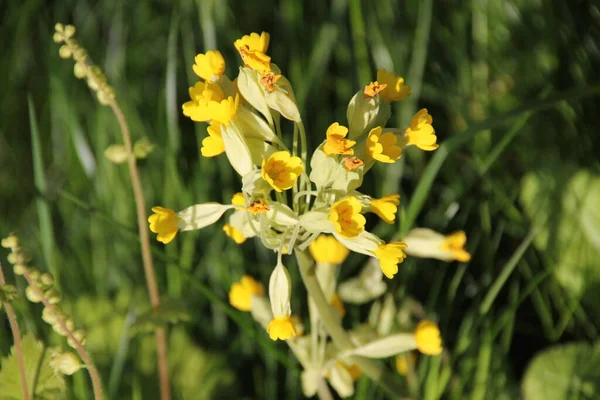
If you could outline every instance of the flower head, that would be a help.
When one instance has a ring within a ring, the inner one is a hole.
[[[275,74],[272,72],[269,72],[262,74],[260,79],[259,81],[261,85],[262,86],[270,93],[274,93],[276,89],[275,84],[278,80],[282,78],[282,74]]]
[[[442,351],[442,341],[440,331],[438,327],[433,321],[423,320],[417,326],[414,332],[415,340],[417,345],[417,349],[422,353],[428,355],[439,355]]]
[[[361,204],[355,196],[348,196],[338,201],[332,205],[328,218],[332,222],[337,233],[343,237],[350,238],[357,236],[364,231],[364,227],[366,220],[364,216],[360,214],[362,208]]]
[[[272,319],[269,323],[267,327],[267,332],[271,340],[287,340],[297,335],[297,332],[293,320],[289,317],[276,317]]]
[[[178,223],[180,219],[174,211],[170,209],[158,206],[152,208],[153,214],[147,219],[150,225],[150,229],[153,233],[157,233],[157,241],[167,244],[173,240],[179,230]]]
[[[432,125],[432,118],[426,109],[421,109],[415,114],[410,123],[410,126],[405,131],[405,140],[408,145],[415,145],[422,150],[428,151],[432,151],[438,148],[440,146],[436,143],[437,139],[434,129]]]
[[[387,72],[384,68],[377,71],[377,82],[381,85],[385,85],[384,89],[382,90],[380,94],[384,101],[389,102],[398,101],[407,98],[410,94],[411,90],[410,85],[405,85],[403,77],[398,77],[392,72]]]
[[[392,195],[387,195],[379,199],[373,199],[370,204],[370,210],[376,214],[387,223],[391,224],[394,223],[397,211],[397,207],[400,202],[400,194],[390,194]]]
[[[392,132],[382,133],[382,127],[375,127],[369,132],[366,143],[367,153],[375,160],[386,163],[393,163],[400,158],[403,149],[397,145],[397,138]]]
[[[251,276],[244,275],[239,282],[233,284],[229,292],[229,301],[232,306],[242,311],[251,311],[252,307],[252,296],[260,296],[264,295],[264,289],[263,285],[255,280]]]
[[[326,141],[323,147],[324,153],[329,156],[338,154],[345,155],[353,155],[354,151],[350,148],[356,144],[356,142],[345,138],[348,132],[348,128],[340,125],[339,123],[335,122],[328,127],[326,134]]]
[[[214,157],[221,154],[225,152],[225,149],[221,133],[221,123],[216,120],[212,120],[207,128],[208,136],[202,140],[202,145],[201,152],[202,156],[207,157]]]
[[[224,231],[226,235],[236,242],[237,244],[241,244],[245,242],[246,238],[243,234],[243,233],[233,226],[226,223],[223,227],[223,231]]]
[[[194,87],[189,88],[189,92],[191,100],[183,104],[183,114],[189,117],[194,121],[201,122],[214,120],[227,125],[236,114],[239,102],[239,96],[237,93],[235,97],[230,96],[226,98],[224,92],[216,83],[210,82],[197,82]]]
[[[366,86],[363,93],[365,98],[371,98],[375,97],[378,93],[382,92],[387,86],[388,85],[384,83],[379,85],[378,81],[375,81]]]
[[[264,159],[262,165],[261,176],[272,188],[278,192],[282,192],[284,190],[290,189],[294,184],[303,171],[302,160],[298,157],[293,156],[287,151],[279,151],[272,154],[268,159]]]
[[[424,228],[414,228],[402,239],[408,245],[407,252],[409,255],[422,258],[433,258],[448,262],[454,260],[462,262],[466,262],[470,260],[471,256],[464,248],[467,238],[464,231],[458,231],[446,236],[432,230]]]
[[[259,35],[258,33],[251,33],[250,35],[246,35],[234,42],[234,46],[238,51],[245,65],[250,68],[262,72],[268,72],[271,70],[270,63],[271,58],[266,54],[269,44],[270,37],[268,33],[263,32]]]
[[[373,250],[374,255],[377,257],[380,263],[380,267],[383,273],[387,278],[392,279],[398,271],[398,264],[403,262],[406,257],[406,255],[403,250],[408,246],[404,243],[400,242],[394,242],[392,243],[379,245],[377,249]]]
[[[211,50],[203,54],[198,54],[195,58],[195,63],[193,67],[194,72],[201,78],[205,80],[210,80],[214,75],[220,76],[224,74],[225,68],[225,61],[223,57],[219,51],[215,50]]]
[[[319,263],[342,264],[343,262],[349,254],[350,250],[340,243],[335,237],[327,235],[321,235],[309,245],[309,250],[312,256]]]
[[[254,215],[255,215],[269,211],[270,211],[271,208],[266,204],[264,200],[254,200],[247,208],[247,212],[248,211]]]

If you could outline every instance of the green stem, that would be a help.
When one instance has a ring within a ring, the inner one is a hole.
[[[314,302],[315,306],[319,313],[320,319],[335,345],[342,351],[353,349],[355,347],[347,333],[341,325],[335,314],[335,310],[329,305],[322,290],[315,273],[315,264],[307,251],[296,250],[295,253],[302,279],[309,295]],[[359,366],[363,372],[379,385],[392,398],[400,398],[400,394],[403,390],[398,381],[391,374],[386,371],[379,365],[368,359],[361,357],[351,357],[351,362]]]

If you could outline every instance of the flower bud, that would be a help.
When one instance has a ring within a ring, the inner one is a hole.
[[[34,288],[34,287],[30,285],[28,286],[27,286],[25,291],[27,299],[32,302],[34,303],[38,303],[42,301],[43,296],[43,292],[38,288]]]
[[[114,144],[106,148],[104,152],[104,156],[110,161],[115,164],[122,164],[128,161],[129,154],[124,145],[120,144]]]
[[[81,79],[85,78],[87,74],[88,70],[88,67],[85,61],[79,61],[75,63],[74,68],[74,74],[76,78]]]
[[[54,284],[54,279],[52,275],[48,273],[45,273],[41,275],[39,279],[41,284],[44,286],[49,288],[50,287]]]
[[[78,329],[74,331],[73,330],[72,334],[77,341],[82,345],[85,345],[87,341],[87,336],[83,330],[82,329]],[[67,336],[67,341],[68,345],[74,348],[76,348],[76,343],[72,340],[70,336]]]
[[[17,236],[13,234],[12,234],[7,237],[2,239],[1,242],[1,246],[5,248],[7,248],[14,249],[19,247],[19,241]]]
[[[73,54],[71,49],[68,45],[64,45],[59,48],[59,56],[63,59],[69,59],[72,55]]]
[[[20,276],[24,275],[27,270],[27,269],[26,265],[22,264],[16,264],[14,267],[14,272],[15,274]]]
[[[66,352],[55,352],[52,356],[50,362],[50,367],[56,371],[66,375],[71,375],[73,374],[83,367],[81,363],[79,358],[72,352],[68,351]]]
[[[42,314],[42,319],[47,323],[51,325],[52,325],[56,324],[59,318],[63,318],[64,315],[60,306],[56,305],[55,304],[52,308],[46,307],[43,309]]]
[[[56,304],[60,302],[61,298],[61,294],[59,290],[55,288],[54,288],[47,290],[45,293],[46,298],[47,298],[49,303],[52,304]]]

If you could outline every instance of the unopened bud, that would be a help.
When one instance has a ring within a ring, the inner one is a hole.
[[[78,341],[81,345],[85,345],[87,341],[87,337],[85,333],[82,329],[78,329],[72,332],[72,334],[76,341]],[[74,348],[76,348],[76,343],[72,340],[70,336],[69,337],[68,335],[67,340],[68,345]]]
[[[36,287],[30,285],[28,286],[27,286],[25,291],[27,299],[30,301],[34,303],[38,303],[42,301],[43,295],[40,289]]]
[[[41,284],[47,287],[51,287],[54,283],[54,279],[53,276],[48,273],[45,273],[41,275],[39,281],[40,279]]]
[[[57,352],[52,355],[50,362],[50,366],[56,371],[66,375],[71,375],[78,371],[82,366],[78,357],[72,352],[68,351],[69,352]]]
[[[110,161],[115,164],[120,164],[125,163],[128,159],[129,154],[126,149],[124,145],[120,144],[116,144],[108,146],[104,152],[104,156]]]
[[[58,319],[63,317],[63,313],[61,307],[56,305],[51,308],[47,307],[44,308],[42,312],[42,319],[47,323],[51,325],[55,325],[58,320]]]
[[[155,146],[148,140],[149,139],[145,137],[135,142],[134,147],[134,153],[135,157],[139,159],[143,159],[147,157],[154,149]]]
[[[55,288],[52,288],[45,292],[45,296],[47,297],[49,303],[52,304],[56,304],[60,302],[61,298],[61,294],[59,290]]]
[[[58,32],[63,32],[64,28],[63,24],[59,23],[56,23],[55,26],[55,31]]]
[[[56,43],[60,43],[64,41],[64,37],[63,33],[57,32],[53,34],[53,41]]]
[[[78,79],[82,79],[86,77],[88,69],[87,64],[83,61],[79,61],[75,63],[74,68],[74,74]]]
[[[19,241],[16,235],[12,234],[7,237],[2,239],[1,244],[1,246],[5,248],[9,248],[13,249],[19,247]]]
[[[14,273],[21,276],[24,275],[27,270],[27,269],[26,265],[22,264],[16,264],[14,267]]]
[[[76,31],[76,28],[72,25],[67,25],[64,29],[64,34],[66,39],[73,37]]]
[[[40,272],[37,268],[33,267],[28,269],[28,273],[30,278],[35,281],[38,280],[39,276],[40,276]]]
[[[72,52],[71,48],[67,45],[64,45],[59,48],[59,56],[64,59],[67,59],[71,57],[72,56]]]

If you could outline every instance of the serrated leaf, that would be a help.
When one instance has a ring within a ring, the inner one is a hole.
[[[147,333],[152,331],[157,327],[161,327],[170,324],[181,322],[191,321],[191,314],[188,309],[186,304],[178,301],[169,300],[161,303],[159,308],[150,310],[137,317],[130,329],[130,334],[135,335],[141,333]]]
[[[523,379],[522,388],[524,400],[567,400],[574,399],[587,400],[598,399],[600,395],[600,342],[594,345],[584,342],[554,346],[538,354],[529,365]]]
[[[556,264],[554,270],[557,281],[572,294],[579,297],[584,295],[600,284],[600,208],[600,178],[585,170],[577,170],[573,167],[562,166],[543,169],[527,174],[522,183],[521,202],[527,214],[539,232],[534,242],[535,246],[549,256]]]
[[[25,372],[29,393],[33,395],[33,400],[56,400],[66,389],[64,378],[60,374],[56,374],[49,364],[51,355],[56,349],[52,348],[46,348],[43,343],[37,340],[30,334],[26,334],[22,339],[22,350],[25,367]],[[23,396],[19,371],[14,346],[10,355],[2,360],[0,372],[0,400],[22,400]]]

